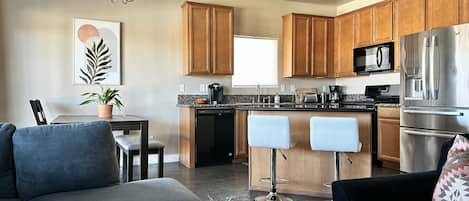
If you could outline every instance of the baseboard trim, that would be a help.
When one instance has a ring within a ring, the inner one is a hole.
[[[164,163],[170,163],[179,162],[179,154],[168,154],[164,156]],[[154,164],[158,164],[158,155],[149,155],[148,161],[150,165]],[[140,165],[140,156],[134,156],[134,165]],[[122,164],[122,159],[121,162]]]

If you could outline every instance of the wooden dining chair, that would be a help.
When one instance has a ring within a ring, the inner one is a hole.
[[[38,126],[41,125],[46,125],[48,124],[46,119],[44,111],[42,106],[40,100],[34,99],[36,100],[30,100],[30,104],[33,112],[34,117]]]

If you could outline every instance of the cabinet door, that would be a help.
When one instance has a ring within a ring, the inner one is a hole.
[[[311,30],[311,18],[310,16],[294,14],[293,17],[293,25],[292,23],[293,29],[292,35],[293,49],[293,55],[292,53],[293,59],[292,63],[293,71],[293,76],[310,76],[311,74],[310,70],[311,68],[310,46]]]
[[[395,54],[395,70],[399,72],[400,60],[400,52],[399,54],[400,46],[400,42],[399,40],[401,36],[420,32],[425,31],[425,0],[395,0],[394,5],[394,22]]]
[[[340,77],[355,76],[355,73],[353,71],[353,59],[354,37],[355,39],[354,32],[354,14],[350,14],[337,17],[335,21],[335,39],[336,43],[335,50],[335,77]]]
[[[372,44],[372,37],[373,33],[372,31],[373,19],[373,15],[372,8],[366,8],[356,12],[355,17],[356,28],[355,31],[355,45],[356,47],[367,46],[371,44]]]
[[[391,41],[393,40],[393,3],[394,2],[390,1],[389,2],[385,2],[377,5],[373,8],[373,14],[374,18],[373,23],[373,29],[374,43],[381,43]]]
[[[435,28],[440,28],[449,26],[454,25],[459,23],[459,0],[427,0],[427,30]]]
[[[230,7],[214,6],[212,10],[212,73],[218,75],[233,75],[233,9]]]
[[[459,11],[460,15],[459,18],[459,22],[460,24],[469,23],[469,0],[460,0]]]
[[[380,118],[378,121],[378,159],[392,162],[399,163],[400,159],[400,123],[399,119],[389,119]]]
[[[236,159],[245,158],[248,156],[248,149],[247,126],[247,121],[248,113],[247,111],[243,111],[237,110],[235,116],[235,157]]]
[[[312,20],[312,29],[313,27],[312,34],[312,50],[311,54],[312,62],[312,75],[315,77],[326,77],[328,74],[327,67],[328,69],[328,44],[329,38],[328,33],[328,18],[324,18],[314,17]]]
[[[211,70],[211,58],[210,45],[211,41],[210,37],[211,33],[210,24],[211,7],[207,5],[197,4],[187,4],[187,13],[184,20],[187,20],[187,23],[183,23],[185,27],[184,26],[185,37],[187,37],[187,43],[184,47],[186,50],[184,58],[188,60],[184,62],[186,66],[185,69],[185,74],[210,74]]]

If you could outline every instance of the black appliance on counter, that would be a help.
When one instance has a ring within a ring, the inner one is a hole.
[[[197,167],[226,164],[231,163],[234,157],[234,111],[231,109],[196,109],[195,134],[195,141],[196,151],[195,166]]]
[[[361,74],[371,73],[373,72],[394,71],[394,43],[392,42],[387,43],[365,47],[358,48],[354,49],[354,72]]]
[[[209,85],[208,86],[208,92],[209,100],[209,104],[222,104],[224,99],[224,90],[222,85],[218,83],[213,83]]]
[[[343,88],[342,86],[334,85],[330,85],[329,88],[330,93],[329,98],[330,103],[340,103],[341,101],[341,99]]]

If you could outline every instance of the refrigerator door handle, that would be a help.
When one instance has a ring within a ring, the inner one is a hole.
[[[422,92],[423,98],[424,99],[428,99],[428,95],[427,82],[428,82],[427,77],[427,69],[426,65],[427,61],[427,56],[428,38],[426,37],[423,38],[422,59],[422,67],[421,65],[422,71],[422,88],[423,94]]]
[[[437,36],[433,35],[431,39],[430,52],[430,86],[431,98],[432,100],[436,100],[438,99],[439,83],[439,56],[437,40]],[[438,69],[435,69],[435,65],[437,65]]]
[[[410,135],[418,135],[422,136],[437,137],[449,138],[450,139],[455,137],[458,133],[450,134],[446,134],[434,133],[421,131],[405,130],[403,132]]]
[[[419,114],[437,115],[444,116],[464,116],[464,114],[463,112],[451,111],[438,111],[420,110],[403,110],[404,113]]]

